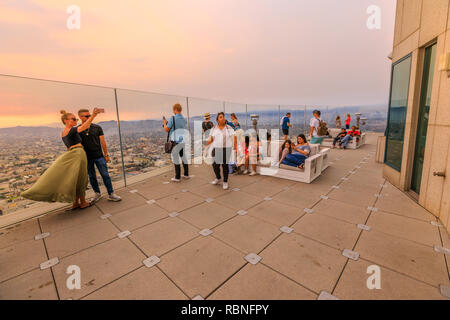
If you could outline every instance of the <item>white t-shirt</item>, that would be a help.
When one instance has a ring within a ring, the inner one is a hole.
[[[234,145],[234,139],[235,133],[234,129],[230,126],[229,125],[225,125],[225,127],[221,130],[216,124],[211,130],[210,136],[213,137],[213,141],[211,145],[212,148],[232,148]]]
[[[320,118],[318,119],[314,117],[310,119],[310,127],[314,127],[313,135],[311,136],[316,137],[318,137],[318,127],[319,129],[321,119]]]

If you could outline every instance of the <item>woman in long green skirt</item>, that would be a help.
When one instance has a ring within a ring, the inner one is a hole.
[[[61,111],[61,120],[65,126],[62,135],[62,139],[68,149],[65,153],[59,156],[54,162],[42,175],[32,187],[22,193],[21,196],[31,200],[47,202],[73,202],[73,209],[79,208],[83,209],[93,205],[85,200],[86,189],[88,184],[87,163],[87,156],[81,144],[81,138],[78,133],[89,128],[93,120],[99,113],[104,112],[103,109],[94,108],[93,115],[83,124],[77,127],[77,120],[74,114]]]

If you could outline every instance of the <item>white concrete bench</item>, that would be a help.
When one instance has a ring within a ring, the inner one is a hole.
[[[361,147],[361,146],[365,144],[366,137],[366,133],[362,133],[362,135],[358,137],[353,137],[353,138],[347,145],[347,149],[357,149]],[[333,143],[333,139],[335,138],[324,138],[321,144],[322,148],[323,147],[331,148]],[[337,134],[333,136],[337,136]]]
[[[321,153],[319,145],[311,145],[311,154],[305,161],[304,169],[301,169],[283,164],[279,163],[279,147],[283,141],[279,141],[275,146],[268,144],[268,148],[272,151],[273,156],[263,158],[263,160],[258,162],[257,168],[257,172],[262,175],[274,176],[275,177],[297,181],[305,183],[310,183],[316,179],[322,173],[323,167],[323,158],[325,153]],[[278,150],[276,153],[275,150]]]

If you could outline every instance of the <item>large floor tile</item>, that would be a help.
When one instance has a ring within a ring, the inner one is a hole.
[[[181,193],[174,194],[161,199],[157,200],[157,204],[165,209],[169,212],[179,212],[197,205],[205,201],[206,197],[204,198],[193,194],[189,192],[184,193],[180,192]]]
[[[254,206],[263,200],[264,197],[259,197],[238,191],[236,192],[231,192],[227,194],[216,199],[215,200],[216,203],[222,204],[232,209],[237,210],[246,210]]]
[[[146,200],[141,196],[136,193],[130,193],[130,189],[125,189],[116,193],[122,197],[122,201],[118,202],[108,201],[105,197],[96,203],[96,206],[98,206],[104,214],[111,214],[122,211],[137,207],[145,204]]]
[[[440,284],[449,282],[443,254],[435,252],[433,248],[407,240],[380,233],[372,229],[369,233],[364,231],[355,249],[363,258],[394,270],[435,286]]]
[[[349,260],[333,294],[340,299],[351,300],[432,300],[445,299],[440,293],[438,288],[429,285],[380,266],[381,289],[368,289],[367,284],[367,280],[374,272],[367,273],[368,267],[374,264],[361,259],[357,261]]]
[[[274,196],[273,199],[280,203],[287,204],[298,207],[301,211],[302,209],[311,207],[320,200],[320,197],[323,193],[315,191],[306,189],[301,191],[299,188],[290,188],[279,193]]]
[[[325,216],[326,215],[312,214],[307,214],[303,217],[292,226],[295,232],[321,242],[341,250],[346,249],[352,249],[359,235],[361,230],[357,228],[357,225],[346,222]]]
[[[126,210],[115,214],[109,219],[122,230],[128,230],[130,231],[143,226],[164,218],[168,217],[168,212],[160,207],[154,204],[145,204],[145,205]]]
[[[18,277],[9,280],[0,284],[0,300],[54,300],[58,299],[56,291],[50,269],[42,270],[38,269],[27,273]]]
[[[297,203],[293,200],[286,204],[275,201],[265,201],[257,205],[249,210],[248,213],[249,215],[266,221],[280,227],[285,226],[290,226],[294,221],[300,217],[305,214],[304,207],[296,207]]]
[[[285,184],[280,183],[276,183],[275,181],[268,181],[266,178],[263,183],[260,183],[256,182],[246,186],[242,187],[242,191],[248,194],[265,197],[270,197],[284,190]],[[278,179],[281,180],[283,179]]]
[[[309,300],[316,299],[317,295],[292,281],[267,267],[262,264],[253,265],[248,264],[232,278],[211,295],[208,299],[219,300]]]
[[[219,204],[213,202],[209,203],[205,202],[205,203],[199,205],[192,208],[186,210],[181,213],[180,218],[194,225],[200,229],[211,229],[221,223],[231,218],[236,215],[236,211],[229,208]]]
[[[188,298],[156,267],[149,268],[142,266],[141,268],[115,281],[85,297],[86,300],[168,300],[184,300]]]
[[[0,249],[0,282],[10,278],[14,276],[19,275],[37,268],[39,268],[41,263],[48,260],[45,250],[44,244],[42,240],[35,241],[34,239],[15,244],[4,248]]]
[[[102,213],[97,207],[93,206],[82,210],[68,211],[62,211],[49,215],[39,218],[39,219],[43,232],[47,232],[54,233],[67,229],[82,225],[99,219]]]
[[[330,292],[334,286],[347,259],[342,255],[340,251],[293,233],[280,237],[260,254],[262,258],[261,262],[267,265],[317,293],[323,290]]]
[[[314,214],[324,215],[345,221],[355,224],[364,224],[366,221],[370,213],[367,207],[353,205],[348,203],[331,199],[326,200],[322,200],[319,204],[314,207]]]
[[[369,206],[373,206],[376,200],[375,193],[373,190],[366,190],[359,188],[355,186],[351,186],[347,184],[339,185],[339,189],[336,189],[330,192],[329,198],[343,202],[349,204],[367,208]]]
[[[394,213],[405,216],[429,222],[433,219],[433,216],[425,209],[419,205],[409,197],[400,191],[396,189],[390,188],[392,189],[383,189],[382,196],[376,203],[376,207],[384,211]]]
[[[198,187],[189,189],[190,192],[196,195],[206,199],[207,198],[216,198],[222,196],[227,193],[232,192],[231,188],[227,190],[223,190],[222,185],[213,185],[210,183],[203,185]]]
[[[262,220],[246,215],[247,216],[238,216],[215,228],[213,236],[220,239],[233,247],[246,253],[258,253],[281,233],[279,228]]]
[[[78,299],[140,267],[145,257],[129,240],[118,238],[80,252],[76,254],[63,259],[53,268],[55,279],[61,299],[64,300],[69,298]],[[67,277],[66,270],[70,265],[75,265],[79,267],[81,271],[81,290],[69,290],[66,285]]]
[[[44,239],[50,258],[56,257],[61,258],[87,248],[115,237],[120,232],[110,221],[99,219],[98,220],[55,233],[53,233],[48,237]]]
[[[149,256],[155,255],[160,256],[167,252],[196,237],[199,236],[199,230],[178,218],[167,218],[134,231],[130,237],[137,246]]]
[[[378,231],[421,243],[429,246],[440,245],[440,239],[438,227],[432,225],[428,222],[413,219],[393,214],[386,213],[379,211],[380,212],[372,213],[368,221],[368,225]]]
[[[161,261],[158,265],[165,273],[172,280],[185,292],[192,298],[198,295],[206,297],[223,282],[239,270],[246,262],[242,254],[210,236],[206,237],[201,237],[194,240],[162,257]]]
[[[41,233],[40,230],[37,218],[29,221],[23,222],[17,224],[0,230],[0,248],[2,248],[10,245],[28,240],[34,239],[34,236]]]

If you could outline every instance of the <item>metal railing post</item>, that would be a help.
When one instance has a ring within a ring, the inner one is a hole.
[[[120,124],[119,110],[117,94],[117,90],[118,89],[114,88],[115,102],[116,107],[117,123],[118,128],[119,140],[121,155],[122,166],[124,182],[126,188],[127,185],[126,176],[126,174],[124,162],[124,157],[122,140]]]

